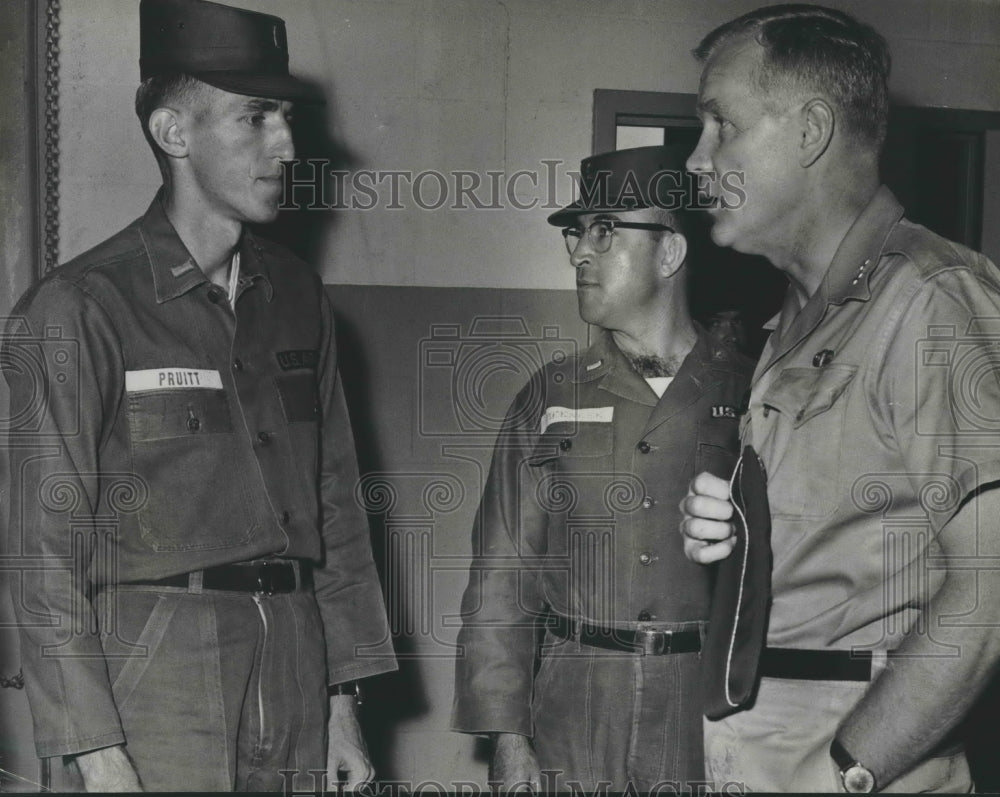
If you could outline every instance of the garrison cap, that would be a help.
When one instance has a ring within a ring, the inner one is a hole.
[[[687,204],[686,171],[685,167],[686,155],[679,147],[671,145],[658,145],[608,152],[586,158],[580,163],[580,199],[550,215],[547,222],[555,226],[571,225],[580,214],[632,210],[648,207],[657,207],[676,212],[684,210]]]
[[[320,101],[320,96],[312,87],[289,74],[288,67],[289,55],[284,21],[276,16],[250,11],[203,0],[140,0],[140,74],[142,80],[161,75],[183,73],[228,92],[271,99]]]

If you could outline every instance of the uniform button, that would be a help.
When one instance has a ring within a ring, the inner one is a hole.
[[[199,419],[195,417],[189,417],[187,421],[187,427],[189,431],[194,432],[198,431],[202,427]]]
[[[214,286],[209,289],[207,296],[209,301],[215,304],[219,303],[223,297],[223,292],[218,286]]]
[[[281,524],[288,524],[291,518],[291,514],[287,509],[281,513]]]
[[[649,611],[643,610],[639,612],[637,617],[638,621],[643,622],[649,621],[653,618]]]
[[[639,560],[642,565],[648,565],[652,563],[653,559],[652,555],[646,552],[642,552],[639,557]]]
[[[645,496],[642,502],[642,507],[646,509],[651,508],[655,504],[655,500],[649,496]]]
[[[266,431],[259,431],[257,437],[258,440],[261,445],[266,445],[270,442],[271,438],[271,434]]]
[[[652,449],[649,443],[645,441],[641,441],[637,446],[637,448],[640,453],[647,454]]]
[[[829,349],[823,349],[814,356],[812,363],[813,366],[819,368],[825,367],[834,358],[835,352]]]
[[[239,358],[235,358],[232,365],[234,371],[239,372],[244,371],[244,362]]]
[[[566,451],[570,450],[572,447],[572,441],[568,439],[563,439],[559,441],[559,446],[561,450]]]

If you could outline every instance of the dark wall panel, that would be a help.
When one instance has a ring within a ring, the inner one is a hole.
[[[456,621],[471,549],[470,535],[497,428],[510,401],[532,372],[551,357],[571,354],[587,345],[587,327],[578,317],[574,291],[328,286],[337,316],[342,375],[352,415],[362,474],[357,496],[368,510],[401,668],[399,673],[377,679],[367,711],[369,740],[381,778],[432,779],[444,784],[484,774],[471,740],[449,732]]]

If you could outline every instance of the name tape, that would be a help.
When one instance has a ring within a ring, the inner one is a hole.
[[[603,407],[575,409],[564,407],[554,406],[546,409],[541,419],[540,426],[540,433],[544,433],[550,425],[561,422],[584,423],[608,423],[612,422],[614,407]]]
[[[149,369],[126,372],[126,392],[137,392],[181,388],[186,389],[195,388],[218,389],[223,389],[221,377],[217,370],[204,370],[174,367],[167,368]]]

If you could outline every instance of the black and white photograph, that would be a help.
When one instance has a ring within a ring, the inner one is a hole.
[[[140,0],[0,0],[0,496],[0,792],[265,792],[291,795],[838,793],[1000,793],[1000,6],[1000,0]]]

